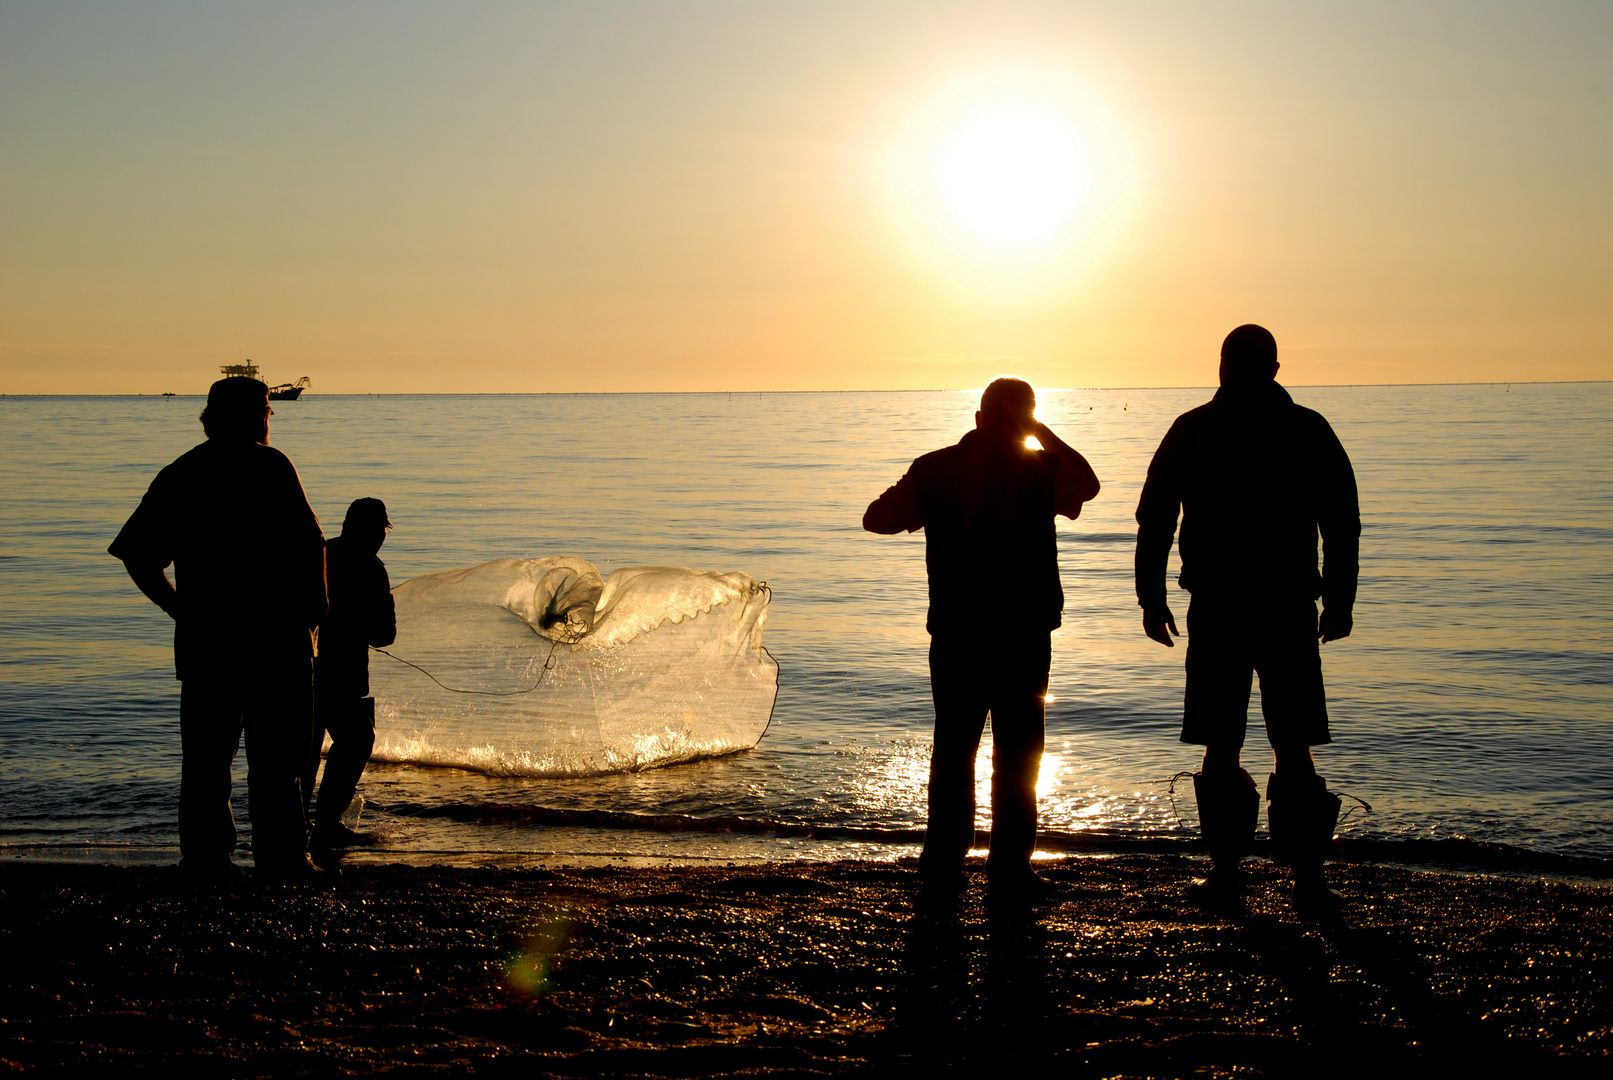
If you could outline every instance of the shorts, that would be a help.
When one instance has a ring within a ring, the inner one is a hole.
[[[1187,617],[1186,686],[1181,742],[1220,747],[1241,747],[1244,741],[1253,676],[1258,673],[1267,737],[1274,746],[1319,745],[1331,742],[1320,660],[1316,605],[1310,601],[1255,608],[1243,604],[1194,598]]]

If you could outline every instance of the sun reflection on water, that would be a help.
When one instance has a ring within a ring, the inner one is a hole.
[[[1101,769],[1082,759],[1079,747],[1064,746],[1045,751],[1035,785],[1042,829],[1065,833],[1145,827],[1170,829],[1175,822],[1166,789],[1147,780],[1124,791],[1116,791]],[[916,737],[842,748],[836,753],[854,761],[848,781],[851,809],[889,821],[924,815],[929,772],[930,742]],[[992,741],[988,731],[977,753],[974,772],[978,828],[990,828],[992,768]]]

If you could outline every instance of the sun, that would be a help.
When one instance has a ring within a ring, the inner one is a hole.
[[[1093,172],[1075,125],[1057,109],[1045,103],[1009,101],[973,109],[938,141],[930,181],[934,198],[946,221],[967,240],[986,250],[1004,254],[1028,253],[1058,244],[1069,232],[1071,225],[1091,199]]]
[[[1119,177],[1112,132],[1077,103],[1078,97],[1056,79],[975,80],[936,100],[915,122],[895,155],[903,219],[917,245],[937,267],[990,289],[1024,290],[1064,280],[1092,261],[1098,241],[1112,231]]]

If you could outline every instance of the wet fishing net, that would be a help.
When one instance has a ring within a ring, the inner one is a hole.
[[[742,573],[720,574],[670,567],[623,567],[605,580],[583,559],[508,559],[412,579],[395,588],[399,636],[384,656],[371,653],[371,688],[376,700],[376,760],[455,766],[504,775],[573,776],[645,769],[750,749],[768,726],[777,692],[777,665],[761,644],[770,590]]]

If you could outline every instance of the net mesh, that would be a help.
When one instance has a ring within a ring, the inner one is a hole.
[[[722,574],[671,567],[630,567],[614,571],[607,582],[583,559],[561,558],[507,559],[412,579],[395,588],[399,637],[388,653],[371,660],[371,687],[376,700],[376,760],[455,766],[504,775],[571,776],[633,771],[754,748],[768,725],[777,692],[777,665],[761,646],[769,589],[742,573]]]

